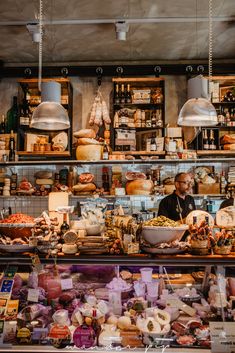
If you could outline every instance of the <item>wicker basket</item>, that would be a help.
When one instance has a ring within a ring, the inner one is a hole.
[[[27,237],[27,238],[31,236],[32,234],[32,229],[34,226],[34,224],[30,223],[19,223],[21,224],[13,223],[0,223],[0,234],[3,235],[7,236],[13,239],[18,238]]]
[[[213,249],[215,254],[224,255],[229,255],[231,251],[232,247],[232,245],[228,245],[226,246],[220,246],[222,247],[215,246]]]
[[[206,248],[207,249],[209,248],[209,244],[207,239],[205,240],[192,240],[190,241],[191,247],[191,248],[204,249]]]

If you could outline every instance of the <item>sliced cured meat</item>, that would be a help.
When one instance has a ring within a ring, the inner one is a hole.
[[[79,182],[83,184],[89,183],[93,182],[94,178],[94,175],[90,173],[83,173],[79,175]]]
[[[183,335],[187,332],[187,328],[181,323],[176,321],[174,322],[173,322],[171,327],[173,332],[177,334],[178,335]]]
[[[182,335],[184,336],[179,336],[177,339],[177,343],[181,345],[193,345],[196,340],[192,335]]]
[[[136,180],[141,179],[146,179],[146,175],[144,173],[140,172],[134,172],[128,171],[125,176],[128,181]]]

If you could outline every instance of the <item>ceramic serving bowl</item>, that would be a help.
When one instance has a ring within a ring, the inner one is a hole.
[[[156,245],[162,243],[169,243],[173,241],[178,240],[180,241],[188,227],[188,225],[180,225],[182,226],[174,227],[164,227],[148,226],[144,226],[142,229],[142,236],[145,241],[152,245]]]

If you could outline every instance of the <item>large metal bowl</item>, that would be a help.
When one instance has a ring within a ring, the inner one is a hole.
[[[0,235],[4,235],[9,237],[13,239],[15,238],[30,237],[32,234],[32,228],[34,227],[34,223],[0,223]]]
[[[167,227],[147,226],[143,226],[142,231],[142,238],[147,242],[152,245],[157,245],[161,243],[169,243],[173,241],[178,240],[180,241],[188,227],[188,225],[180,225],[182,226],[174,227]]]

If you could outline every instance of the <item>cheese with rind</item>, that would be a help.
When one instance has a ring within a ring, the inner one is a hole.
[[[216,223],[219,227],[224,228],[234,228],[235,226],[235,206],[230,206],[226,207],[217,211],[216,216]]]

